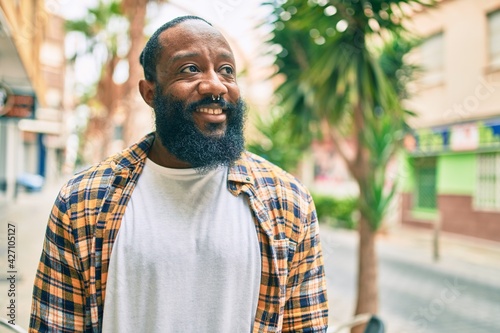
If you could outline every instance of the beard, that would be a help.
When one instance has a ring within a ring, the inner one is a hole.
[[[243,133],[245,118],[245,104],[240,98],[236,104],[226,102],[222,99],[218,101],[214,101],[209,97],[193,103],[187,104],[180,100],[177,100],[170,95],[162,95],[158,88],[156,88],[153,102],[155,115],[156,132],[163,146],[173,155],[180,160],[188,163],[194,168],[203,173],[221,166],[229,166],[239,159],[244,149],[245,142]],[[207,131],[217,131],[222,126],[226,126],[225,133],[220,136],[211,136],[203,134],[194,123],[192,116],[198,107],[218,104],[227,115],[226,125],[216,123],[208,124]]]

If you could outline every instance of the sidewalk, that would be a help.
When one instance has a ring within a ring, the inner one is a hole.
[[[464,236],[441,231],[439,238],[440,252],[441,258],[456,257],[471,263],[500,268],[500,243],[488,240]],[[400,226],[387,233],[379,236],[379,242],[389,242],[401,245],[407,247],[418,248],[427,251],[430,257],[433,253],[433,230],[429,230],[406,226]]]
[[[434,235],[432,230],[425,230],[417,228],[404,226],[393,230],[389,233],[380,235],[377,243],[382,246],[381,251],[383,251],[383,245],[394,251],[393,255],[403,254],[424,263],[432,264],[434,268],[443,272],[452,273],[465,278],[470,278],[482,281],[487,284],[496,284],[500,279],[500,243],[487,240],[469,237],[445,232],[441,232],[439,236],[439,257],[437,261],[434,258],[433,249]],[[399,248],[406,249],[402,253],[394,250]]]
[[[62,184],[62,181],[58,183],[47,184],[41,192],[29,193],[20,192],[16,202],[7,204],[4,200],[0,201],[0,272],[1,279],[0,284],[0,308],[5,310],[10,299],[7,295],[7,291],[10,287],[5,278],[7,270],[7,259],[6,255],[7,245],[7,224],[13,224],[16,228],[15,257],[16,279],[15,287],[16,317],[15,324],[25,329],[28,329],[32,289],[38,263],[40,256],[48,218],[53,203]],[[0,316],[6,318],[6,311],[1,311]]]

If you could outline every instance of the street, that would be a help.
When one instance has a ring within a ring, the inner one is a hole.
[[[380,317],[385,321],[388,333],[496,333],[500,331],[500,244],[492,244],[488,247],[482,246],[471,246],[475,243],[461,241],[451,242],[444,236],[441,260],[437,263],[432,262],[430,233],[419,233],[402,229],[391,233],[381,235],[378,240],[380,297]],[[6,317],[8,301],[7,291],[11,286],[5,275],[7,226],[9,222],[16,225],[16,269],[16,324],[28,328],[32,286],[50,209],[60,185],[51,185],[40,193],[21,193],[16,203],[8,205],[0,202],[0,249],[1,270],[0,299],[1,317]],[[334,326],[351,318],[355,304],[357,232],[333,229],[322,224],[321,231],[330,305],[330,323]]]
[[[495,333],[500,331],[500,252],[483,253],[476,249],[457,246],[464,253],[459,253],[453,246],[443,249],[443,258],[437,263],[432,262],[430,240],[409,238],[407,234],[403,239],[392,236],[378,239],[380,302],[380,317],[384,320],[388,332],[397,333],[441,333],[445,332],[464,333]],[[354,311],[355,303],[357,234],[353,232],[322,227],[321,231],[329,290],[331,322],[345,321]]]

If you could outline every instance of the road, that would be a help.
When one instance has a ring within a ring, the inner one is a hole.
[[[397,333],[500,333],[500,256],[478,253],[473,256],[464,248],[454,249],[452,253],[444,252],[441,260],[436,263],[431,260],[430,241],[401,239],[391,236],[378,239],[380,302],[380,316],[386,324],[388,332]],[[323,226],[321,233],[325,257],[325,267],[328,281],[331,321],[335,323],[344,320],[352,315],[355,303],[357,234],[353,232],[333,229]]]

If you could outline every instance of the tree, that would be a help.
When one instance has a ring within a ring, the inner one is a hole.
[[[378,313],[377,257],[375,250],[375,235],[382,222],[388,206],[395,192],[395,186],[386,186],[386,166],[399,147],[406,127],[407,113],[402,106],[401,98],[405,93],[401,68],[404,45],[391,54],[389,45],[396,46],[409,35],[403,23],[414,9],[434,5],[435,0],[289,0],[267,4],[273,6],[274,27],[273,34],[269,41],[277,55],[275,63],[278,75],[286,77],[276,91],[280,98],[280,104],[286,116],[280,122],[283,130],[293,134],[293,139],[303,143],[319,137],[331,141],[346,163],[359,188],[358,209],[360,213],[358,224],[360,243],[358,257],[358,293],[355,313]],[[346,137],[350,140],[354,153],[346,150]],[[362,332],[362,327],[357,327],[352,332]]]
[[[117,65],[128,50],[123,51],[123,45],[127,40],[126,32],[128,28],[128,23],[122,16],[119,1],[104,2],[100,0],[94,8],[89,8],[83,18],[66,22],[66,30],[81,33],[85,38],[85,47],[79,50],[73,57],[73,61],[84,55],[92,55],[100,68],[100,75],[95,87],[87,92],[82,100],[91,106],[91,112],[85,134],[85,144],[91,143],[98,150],[91,152],[95,162],[104,159],[109,153],[109,146],[113,138],[115,127],[113,122],[118,106],[118,102],[122,93],[122,88],[120,84],[116,83],[113,79]]]

